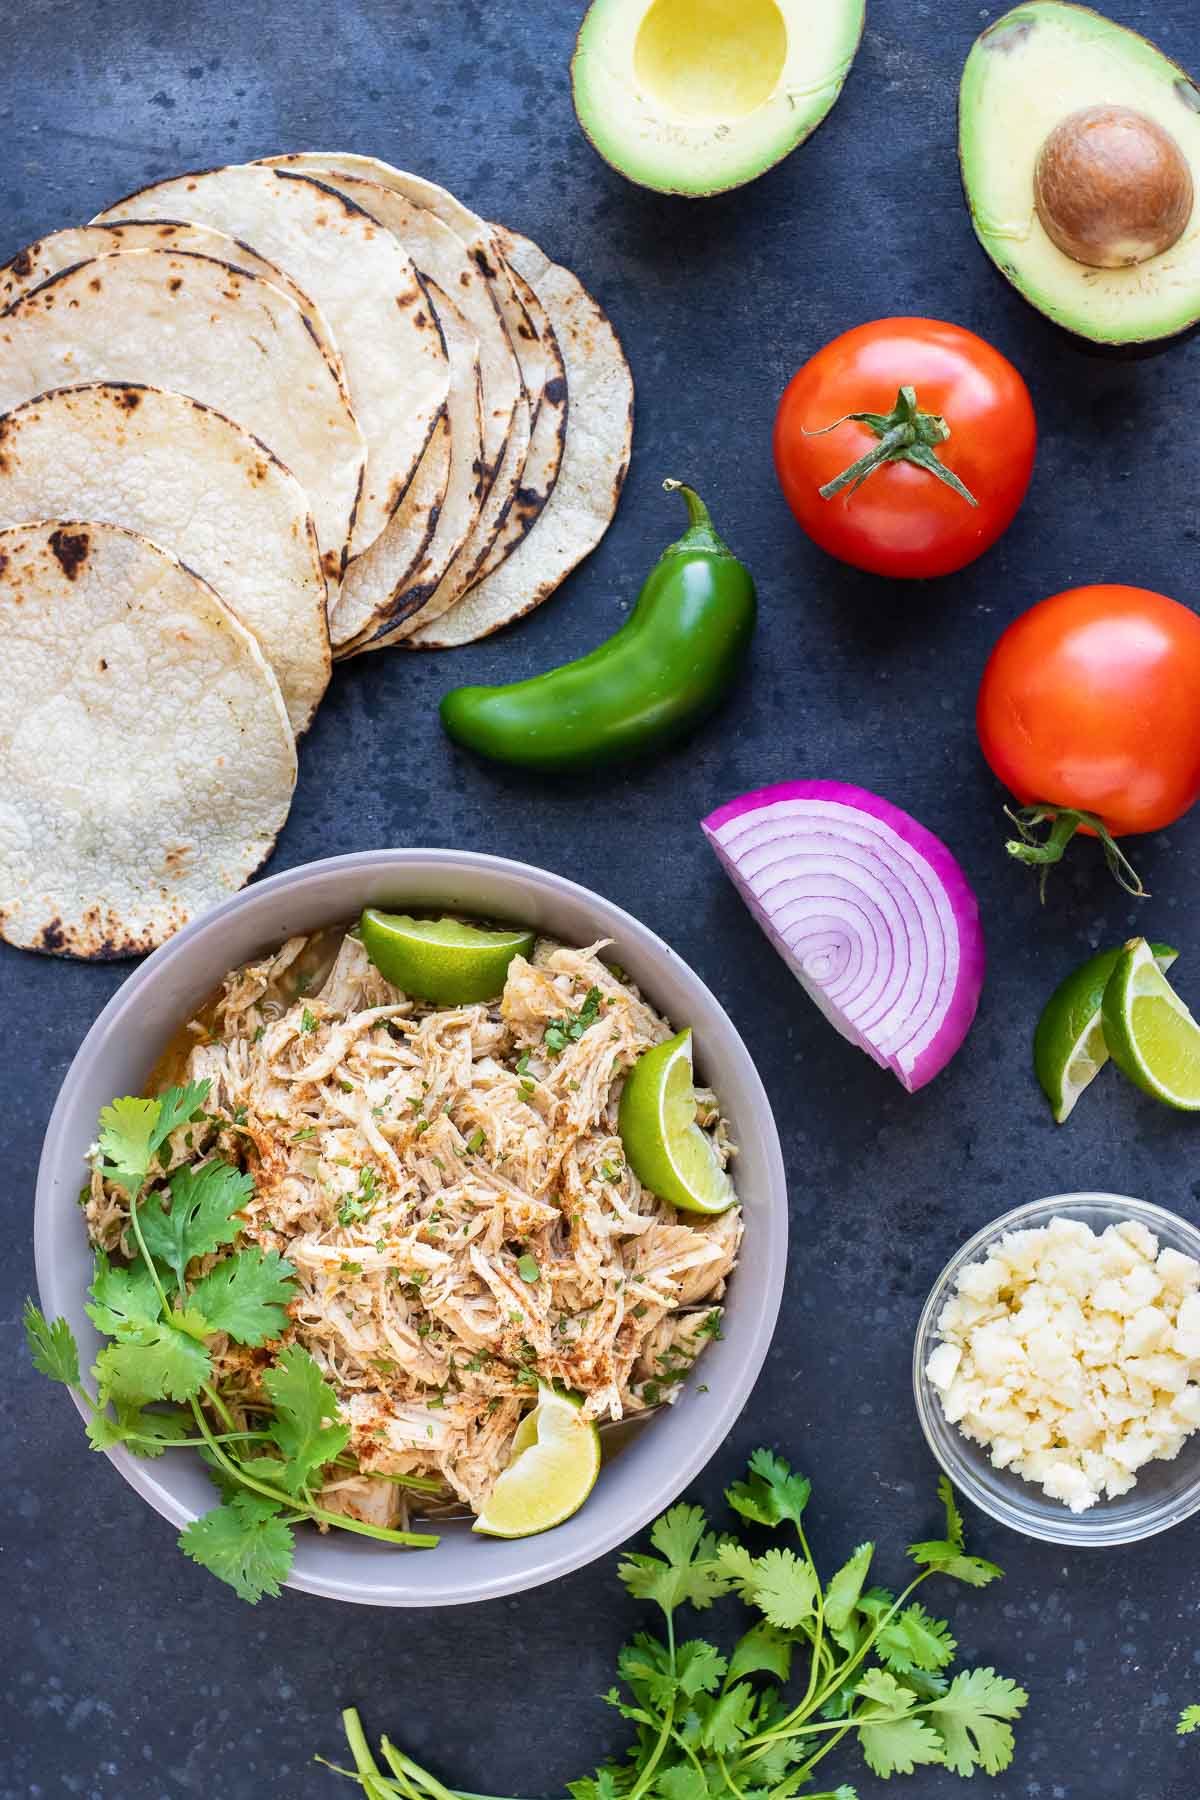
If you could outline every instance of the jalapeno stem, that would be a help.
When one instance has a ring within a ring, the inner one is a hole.
[[[663,481],[664,492],[681,493],[688,510],[689,526],[683,537],[667,547],[662,554],[665,558],[680,553],[708,552],[730,558],[732,553],[716,531],[706,504],[690,486],[670,478]]]

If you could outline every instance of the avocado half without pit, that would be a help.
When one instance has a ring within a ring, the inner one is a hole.
[[[865,0],[593,0],[580,28],[572,68],[574,102],[579,121],[598,153],[630,180],[657,191],[699,197],[737,187],[765,172],[811,134],[836,101],[855,55],[863,29]]]
[[[1002,271],[1031,303],[1067,329],[1098,342],[1125,344],[1171,336],[1200,320],[1200,226],[1194,197],[1200,173],[1200,93],[1189,76],[1146,39],[1090,10],[1061,0],[1029,0],[985,29],[967,59],[960,95],[960,151],[964,184],[978,237]]]

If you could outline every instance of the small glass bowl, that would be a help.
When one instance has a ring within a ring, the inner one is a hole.
[[[1143,1466],[1131,1491],[1115,1499],[1103,1498],[1084,1513],[1076,1514],[1012,1471],[994,1468],[985,1447],[965,1437],[945,1416],[938,1392],[926,1377],[926,1365],[939,1340],[936,1323],[965,1266],[985,1257],[998,1240],[1013,1230],[1045,1227],[1056,1216],[1083,1221],[1098,1233],[1113,1224],[1135,1219],[1155,1235],[1160,1244],[1200,1260],[1200,1230],[1178,1216],[1142,1200],[1102,1193],[1076,1193],[1050,1197],[1015,1209],[982,1229],[961,1247],[938,1278],[921,1315],[914,1344],[913,1379],[918,1418],[931,1451],[958,1490],[991,1517],[1026,1536],[1061,1545],[1102,1548],[1146,1539],[1200,1512],[1200,1430],[1189,1437],[1174,1461],[1156,1460]]]

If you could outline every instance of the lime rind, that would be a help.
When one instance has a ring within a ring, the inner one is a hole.
[[[695,1122],[696,1100],[693,1082],[692,1035],[690,1027],[665,1043],[643,1053],[627,1077],[620,1101],[619,1129],[628,1162],[643,1185],[679,1210],[714,1215],[727,1210],[737,1201],[732,1182],[714,1154],[710,1138]]]
[[[1200,1111],[1200,1025],[1163,975],[1151,946],[1139,938],[1125,947],[1105,991],[1103,1006],[1104,1031],[1109,1050],[1124,1074],[1146,1093],[1177,1110]]]
[[[454,918],[418,919],[406,914],[388,914],[369,907],[362,915],[358,932],[370,959],[390,983],[409,995],[443,1006],[473,1005],[495,999],[503,990],[509,966],[516,954],[528,955],[534,946],[534,933],[522,930],[485,929]]]
[[[518,1538],[540,1533],[564,1522],[582,1506],[595,1483],[601,1460],[599,1434],[594,1423],[583,1418],[579,1400],[543,1385],[536,1408],[522,1420],[514,1437],[509,1464],[498,1478],[472,1529],[480,1534],[503,1538]]]
[[[1053,992],[1039,1019],[1034,1038],[1034,1068],[1038,1080],[1051,1105],[1057,1124],[1066,1122],[1081,1094],[1110,1059],[1102,1021],[1103,994],[1124,951],[1118,948],[1097,953],[1065,978]],[[1157,966],[1164,971],[1175,963],[1179,952],[1169,945],[1158,943],[1151,946]]]

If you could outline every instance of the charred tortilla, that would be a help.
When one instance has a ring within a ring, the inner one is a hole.
[[[305,488],[316,525],[326,574],[336,580],[342,571],[365,461],[363,441],[336,374],[293,302],[272,283],[192,252],[133,250],[100,257],[66,270],[27,294],[0,317],[0,410],[7,410],[54,387],[96,380],[125,380],[185,393],[234,419],[269,446]]]
[[[296,772],[295,743],[277,683],[256,642],[205,582],[148,539],[109,525],[59,520],[0,531],[0,625],[5,641],[5,680],[0,685],[0,760],[6,775],[0,798],[0,935],[20,947],[85,958],[123,957],[152,949],[180,927],[244,885],[269,854],[290,807]]]
[[[392,595],[387,610],[388,625],[360,635],[357,641],[338,650],[341,656],[374,647],[375,635],[383,635],[395,624],[420,615],[466,543],[481,507],[484,482],[479,344],[453,303],[432,281],[428,289],[441,318],[451,358],[452,375],[450,399],[451,451],[449,482],[430,542],[417,563],[398,582],[388,561],[390,533],[385,533],[375,546],[349,569],[334,618],[335,634],[342,623],[343,606],[353,605],[357,595],[389,587]]]
[[[320,308],[342,359],[352,405],[367,444],[366,471],[351,542],[351,555],[358,555],[377,538],[404,496],[445,405],[449,379],[446,351],[412,262],[398,240],[357,203],[303,173],[257,165],[235,165],[161,182],[127,197],[101,215],[103,222],[118,218],[183,217],[242,238],[285,271]]]
[[[278,679],[294,731],[306,729],[328,684],[330,665],[325,586],[314,525],[301,486],[268,448],[239,425],[190,397],[130,383],[55,389],[0,417],[0,527],[32,519],[78,516],[129,527],[174,553],[217,591],[257,640]]]
[[[571,272],[549,261],[536,245],[518,234],[496,227],[496,237],[508,262],[533,288],[551,320],[565,363],[570,401],[570,421],[556,486],[535,525],[501,566],[469,590],[456,605],[431,623],[418,619],[418,628],[406,641],[411,648],[447,649],[489,635],[544,601],[602,538],[616,510],[628,466],[633,424],[633,384],[621,345],[604,311]]]
[[[64,229],[28,245],[0,269],[0,312],[50,277],[82,261],[123,250],[144,249],[186,250],[206,255],[275,283],[296,303],[331,362],[341,371],[341,363],[326,321],[315,303],[278,267],[244,243],[210,227],[179,221],[157,220],[128,220],[112,224],[95,224]]]

